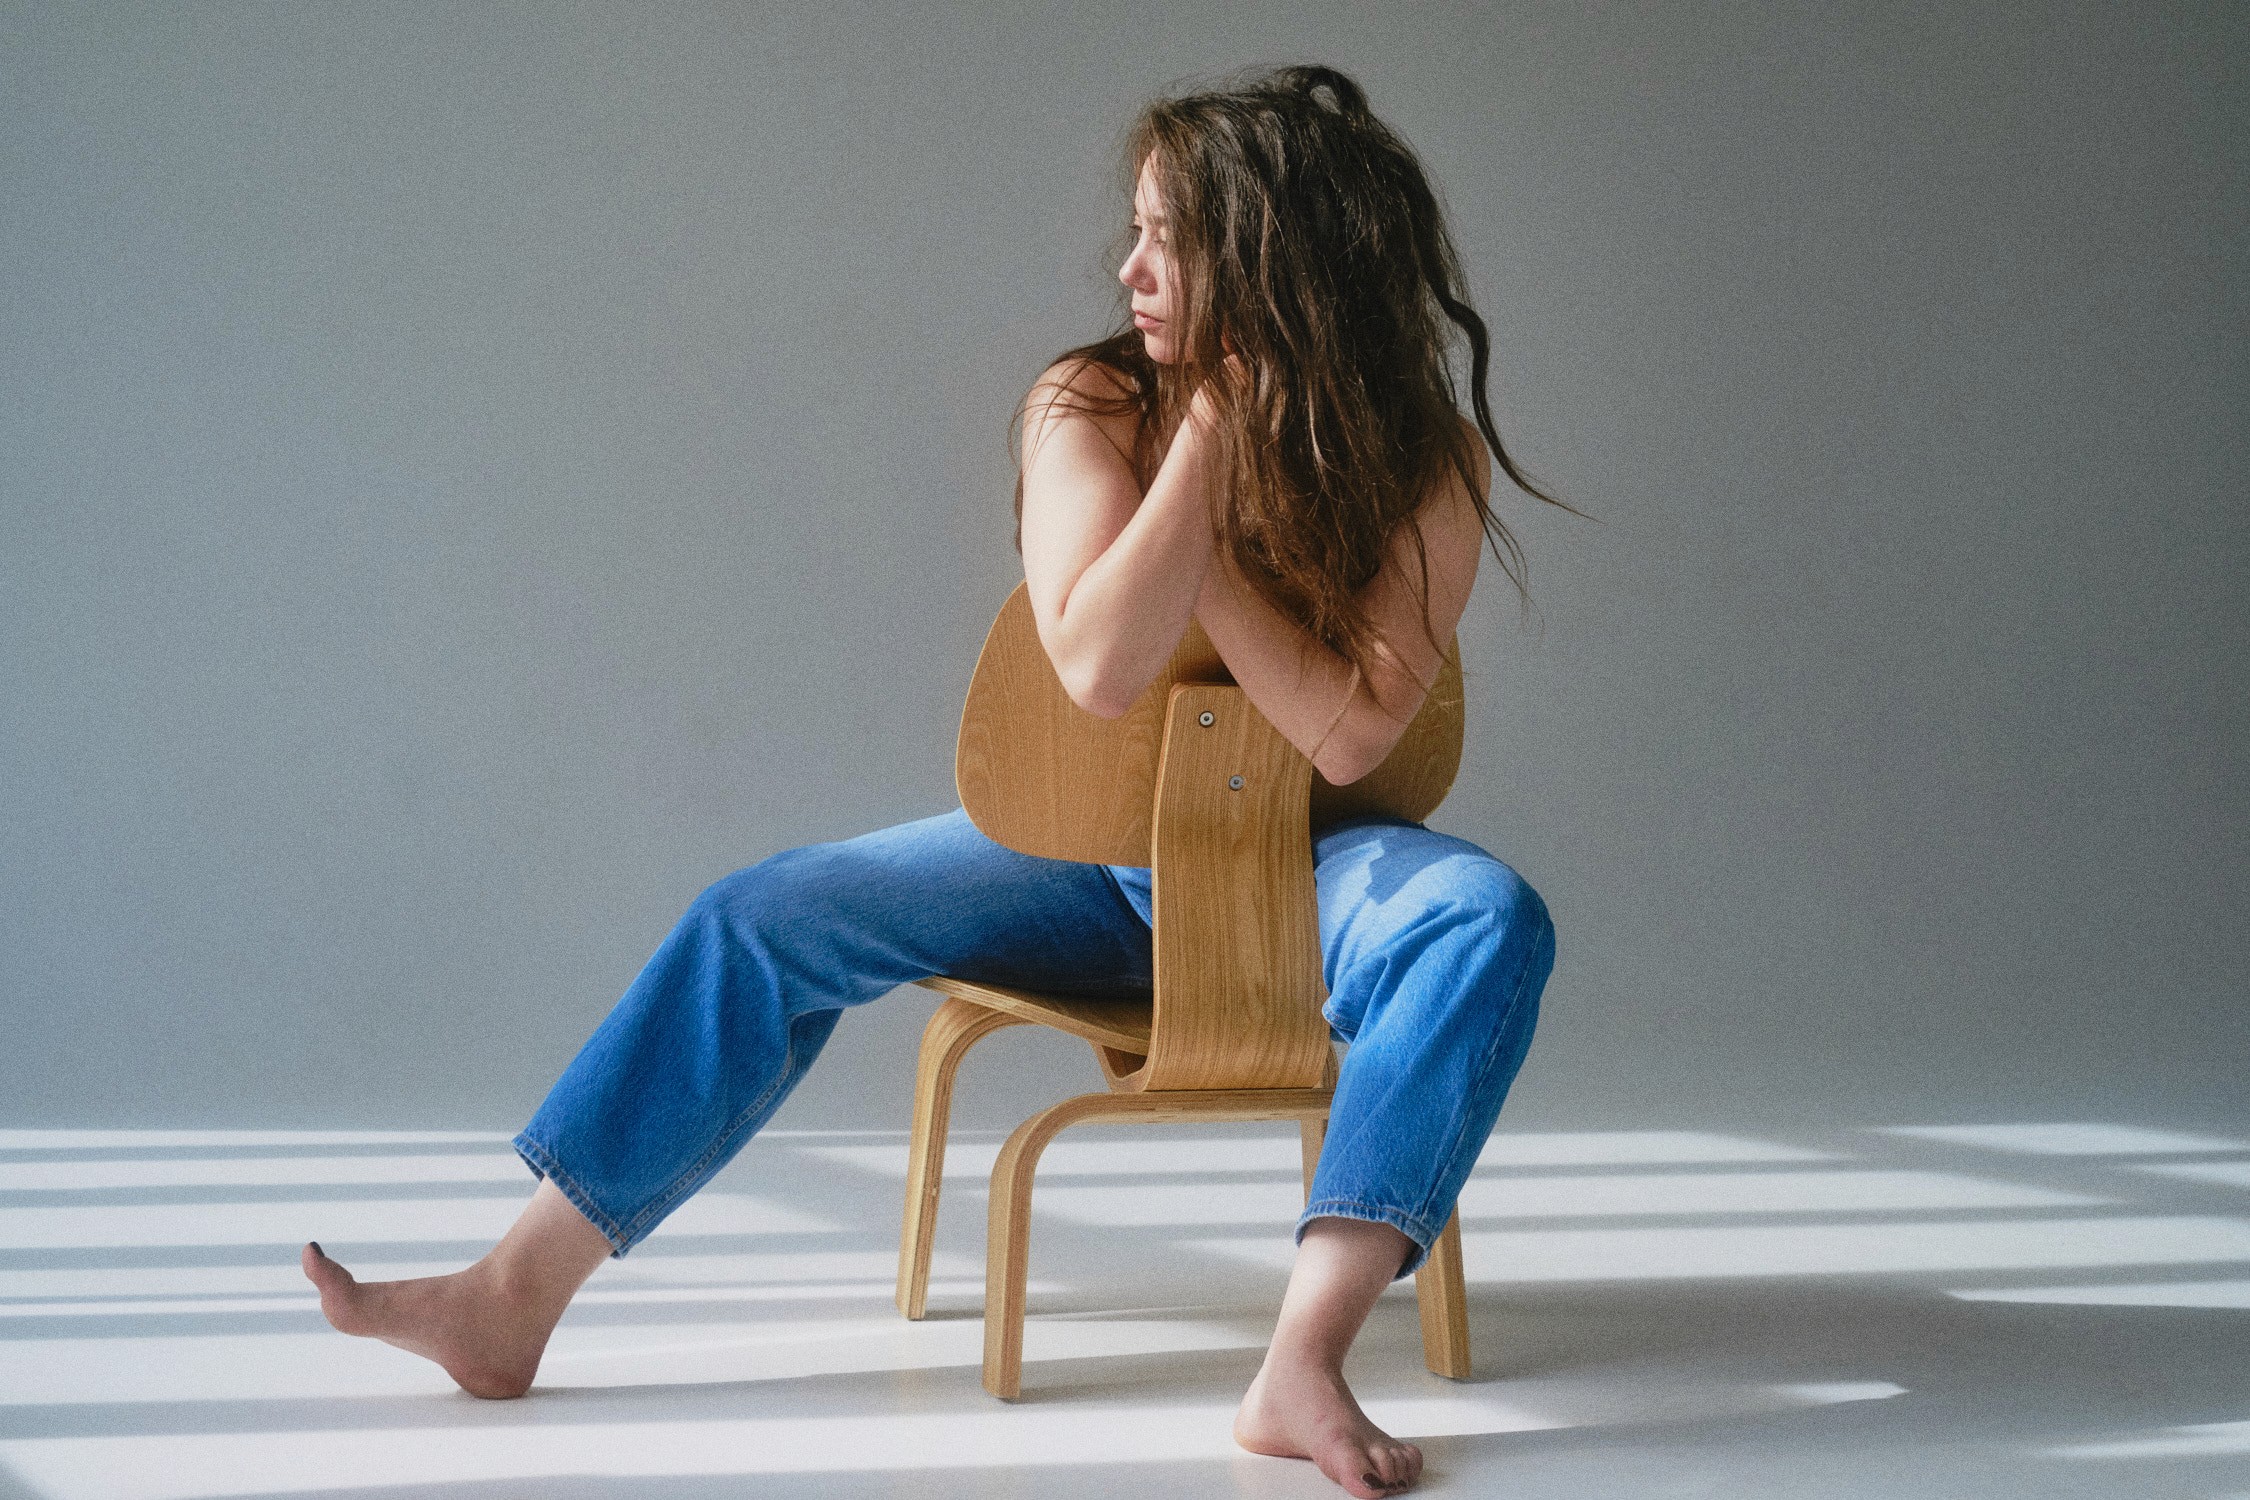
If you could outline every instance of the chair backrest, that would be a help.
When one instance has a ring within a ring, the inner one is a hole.
[[[1070,702],[1038,638],[1026,590],[1020,585],[999,612],[975,669],[957,743],[956,774],[962,804],[977,827],[997,843],[1035,856],[1153,868],[1155,998],[1146,1058],[1104,1055],[1114,1085],[1131,1090],[1291,1088],[1323,1085],[1334,1062],[1319,1007],[1324,999],[1310,832],[1348,815],[1383,813],[1420,821],[1442,801],[1459,766],[1464,718],[1457,642],[1415,720],[1377,771],[1346,787],[1329,786],[1233,684],[1210,641],[1193,623],[1166,668],[1123,717],[1105,721]]]
[[[1040,641],[1025,586],[1019,584],[998,613],[976,664],[957,740],[956,780],[963,806],[980,831],[1006,847],[1046,857],[1131,866],[1152,867],[1152,818],[1170,691],[1177,684],[1233,682],[1208,638],[1192,621],[1168,665],[1125,715],[1109,721],[1080,709],[1069,699]],[[1383,813],[1421,822],[1441,804],[1457,774],[1463,743],[1465,698],[1456,640],[1419,712],[1385,761],[1367,776],[1340,788],[1311,775],[1308,817],[1314,831],[1349,816]]]

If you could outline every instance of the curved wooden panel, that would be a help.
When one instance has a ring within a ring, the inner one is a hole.
[[[1062,1129],[1080,1122],[1206,1122],[1321,1118],[1329,1111],[1333,1095],[1329,1089],[1260,1090],[1085,1095],[1058,1103],[1021,1124],[1003,1144],[992,1174],[989,1198],[982,1384],[991,1395],[1012,1400],[1020,1394],[1023,1336],[1027,1297],[1030,1215],[1036,1168],[1044,1149]]]
[[[1150,830],[1165,715],[1172,687],[1182,683],[1229,683],[1233,680],[1202,630],[1192,622],[1169,664],[1123,717],[1106,721],[1071,702],[1040,642],[1025,585],[1018,585],[999,611],[979,657],[963,713],[956,751],[957,790],[972,823],[993,840],[1018,852],[1061,859],[1145,867],[1152,865]],[[1346,787],[1335,787],[1313,774],[1309,821],[1316,829],[1346,817],[1376,812],[1422,821],[1442,802],[1459,768],[1464,718],[1458,646],[1452,644],[1439,678],[1398,746],[1374,772]]]
[[[1040,641],[1025,585],[1018,585],[1000,610],[980,654],[962,717],[956,756],[956,781],[962,804],[974,824],[994,841],[1019,852],[1052,858],[1144,867],[1151,865],[1150,828],[1164,716],[1172,685],[1183,681],[1228,682],[1226,670],[1200,628],[1192,622],[1170,663],[1125,715],[1110,721],[1080,709],[1065,692]]]
[[[916,982],[926,988],[1009,1016],[1017,1020],[1043,1024],[1129,1054],[1145,1054],[1149,1046],[1152,1000],[1147,996],[1091,997],[1060,996],[936,975]]]
[[[1232,685],[1182,684],[1173,686],[1154,813],[1154,1004],[1147,1062],[1124,1086],[1141,1091],[1320,1087],[1334,1061],[1328,1026],[1319,1009],[1326,998],[1310,839],[1304,819],[1310,764]]]

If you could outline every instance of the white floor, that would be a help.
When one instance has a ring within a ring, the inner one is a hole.
[[[954,1153],[929,1321],[907,1324],[891,1308],[904,1141],[890,1134],[767,1134],[632,1256],[604,1267],[561,1327],[531,1399],[482,1404],[409,1355],[328,1332],[295,1270],[295,1245],[313,1237],[365,1275],[457,1267],[508,1221],[530,1182],[500,1137],[468,1134],[0,1131],[0,1498],[163,1500],[256,1495],[643,1500],[727,1495],[1333,1496],[1309,1465],[1239,1453],[1227,1427],[1278,1305],[1299,1191],[1293,1133],[1149,1127],[1067,1136],[1049,1151],[1038,1191],[1024,1400],[1003,1405],[978,1387],[984,1186],[996,1139],[968,1136]],[[1350,1372],[1373,1415],[1427,1450],[1426,1494],[1529,1497],[2250,1497],[2250,1142],[2100,1121],[1873,1127],[1780,1137],[1720,1130],[1498,1135],[1463,1198],[1477,1380],[1455,1385],[1423,1372],[1409,1283],[1379,1304]]]

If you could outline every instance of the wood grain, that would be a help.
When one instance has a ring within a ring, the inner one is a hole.
[[[1171,690],[1153,816],[1154,1006],[1146,1064],[1126,1086],[1143,1090],[1293,1088],[1320,1087],[1332,1060],[1327,1023],[1311,847],[1304,820],[1311,765],[1251,704],[1238,686],[1177,684]]]
[[[1021,1124],[1003,1146],[992,1173],[988,1215],[983,1384],[995,1396],[1012,1400],[1020,1394],[1023,1332],[1028,1274],[1031,1193],[1038,1159],[1054,1136],[1069,1125],[1090,1121],[1196,1122],[1289,1119],[1326,1113],[1332,1096],[1327,1089],[1084,1094],[1053,1106]]]
[[[1026,588],[1020,584],[1002,606],[980,653],[963,714],[956,749],[956,782],[962,804],[979,830],[1008,848],[1045,857],[1144,867],[1151,866],[1151,823],[1158,757],[1172,687],[1181,683],[1226,683],[1232,679],[1202,630],[1192,622],[1168,665],[1125,715],[1108,721],[1077,707],[1065,692],[1039,639]],[[1460,762],[1465,717],[1458,641],[1450,643],[1440,676],[1397,746],[1374,772],[1342,788],[1314,775],[1306,816],[1315,830],[1347,816],[1378,812],[1421,822],[1437,807],[1451,786]]]
[[[916,982],[922,986],[948,996],[961,998],[1029,1022],[1041,1024],[1129,1054],[1144,1055],[1149,1050],[1152,1004],[1151,996],[1087,997],[1063,996],[934,975]]]
[[[1448,1222],[1416,1273],[1416,1289],[1426,1366],[1432,1373],[1454,1380],[1467,1380],[1471,1377],[1470,1342],[1458,1212]]]
[[[1081,709],[1068,697],[1039,639],[1026,587],[1019,585],[1000,610],[978,659],[960,726],[955,777],[963,806],[976,826],[994,841],[1023,853],[1061,859],[1145,867],[1150,864],[1150,832],[1155,774],[1170,686],[1181,681],[1228,681],[1228,675],[1206,636],[1193,621],[1166,668],[1123,717],[1109,721]]]
[[[1010,1136],[994,1169],[989,1209],[984,1385],[1010,1399],[1019,1393],[1032,1182],[1040,1152],[1059,1130],[1083,1120],[1298,1119],[1308,1194],[1338,1067],[1326,1024],[1310,833],[1342,817],[1373,813],[1421,821],[1441,802],[1460,766],[1464,714],[1457,642],[1413,723],[1380,768],[1347,787],[1330,786],[1232,683],[1210,643],[1192,623],[1166,669],[1123,718],[1107,721],[1077,708],[1064,692],[1039,641],[1026,590],[1019,586],[997,616],[975,670],[957,744],[956,773],[963,806],[980,831],[1010,849],[1047,858],[1151,867],[1154,887],[1154,996],[1065,997],[941,976],[921,982],[947,996],[924,1038],[901,1254],[898,1305],[912,1318],[923,1311],[954,1068],[979,1038],[1016,1021],[1048,1025],[1089,1041],[1112,1091],[1069,1099],[1029,1119]],[[1465,1379],[1470,1364],[1458,1221],[1451,1221],[1417,1277],[1427,1363],[1437,1373]]]
[[[976,1042],[998,1030],[1027,1022],[1023,1017],[986,1008],[967,999],[952,998],[941,1004],[925,1028],[919,1055],[896,1298],[900,1311],[911,1321],[924,1316],[946,1144],[953,1084],[959,1062]]]

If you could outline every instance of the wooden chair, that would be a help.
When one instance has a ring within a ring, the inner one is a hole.
[[[947,997],[929,1021],[921,1047],[896,1298],[908,1319],[924,1315],[954,1073],[971,1045],[1002,1028],[1032,1022],[1091,1042],[1110,1091],[1068,1099],[1029,1119],[1006,1140],[993,1171],[989,1206],[983,1383],[993,1395],[1013,1399],[1020,1390],[1031,1190],[1038,1157],[1056,1133],[1076,1122],[1298,1120],[1308,1193],[1338,1070],[1326,1022],[1310,831],[1357,812],[1387,812],[1420,821],[1442,800],[1458,768],[1464,719],[1457,648],[1401,742],[1373,774],[1334,788],[1253,707],[1194,624],[1166,669],[1125,716],[1105,721],[1070,702],[1041,645],[1022,585],[1000,610],[976,666],[958,737],[956,773],[962,804],[977,827],[996,842],[1029,855],[1154,869],[1154,995],[1067,998],[936,975],[920,982]],[[1416,1278],[1426,1361],[1433,1373],[1462,1380],[1470,1368],[1458,1218],[1450,1221]]]

